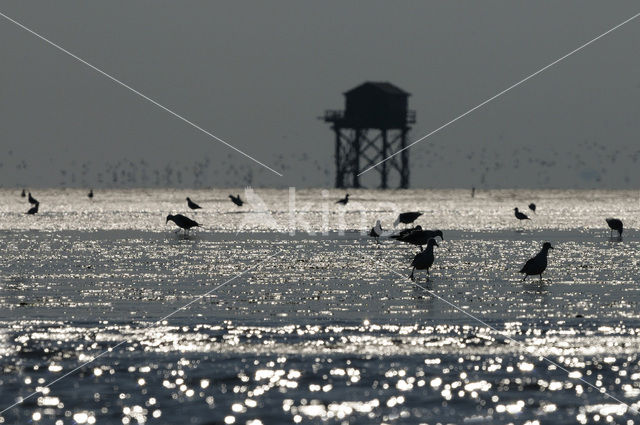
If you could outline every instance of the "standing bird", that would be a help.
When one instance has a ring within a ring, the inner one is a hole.
[[[612,238],[612,235],[614,230],[618,232],[620,237],[622,236],[623,228],[623,224],[621,220],[620,219],[612,218],[607,218],[606,221],[611,230],[610,234]]]
[[[382,229],[380,220],[377,220],[375,226],[371,228],[370,233],[369,231],[369,236],[374,238],[376,239],[376,243],[379,244],[379,237],[382,235],[383,229]]]
[[[169,214],[166,219],[166,223],[172,221],[179,227],[184,230],[186,234],[191,228],[201,226],[197,222],[183,215],[179,214],[173,215]]]
[[[34,205],[39,204],[39,203],[36,199],[32,197],[31,193],[29,191],[28,196],[28,200],[30,204]]]
[[[530,218],[525,214],[519,211],[518,207],[514,208],[516,218],[521,221],[524,220],[530,220]]]
[[[411,280],[414,280],[414,274],[415,270],[426,270],[429,277],[430,275],[429,270],[434,262],[434,258],[433,247],[438,245],[435,239],[429,239],[427,246],[425,250],[418,253],[414,258],[411,264],[413,268],[410,276]]]
[[[336,204],[346,205],[349,201],[349,194],[347,193],[345,197],[346,198],[341,199],[336,202]]]
[[[409,224],[413,223],[416,219],[422,215],[424,214],[420,212],[405,212],[400,214],[397,218],[394,223],[394,228],[395,226],[396,228],[399,223],[405,224]]]
[[[473,198],[475,197],[475,193],[476,191],[475,187],[472,187],[471,196]]]
[[[24,197],[22,198],[26,197],[26,193],[25,189],[22,189],[21,196],[22,197]]]
[[[26,214],[33,215],[37,213],[38,213],[39,208],[39,204],[40,203],[36,202],[33,207],[32,207],[28,210]]]
[[[419,231],[423,228],[419,225],[416,226],[411,228],[407,228],[402,230],[397,234],[390,236],[391,238],[402,241],[404,238],[414,231]]]
[[[240,207],[241,206],[242,206],[244,202],[241,199],[239,193],[237,196],[229,195],[229,197],[233,203]]]
[[[536,213],[536,207],[535,203],[530,203],[528,206],[529,209],[535,213]]]
[[[188,196],[186,199],[188,207],[192,210],[202,209],[201,208],[201,207],[190,199]]]
[[[547,258],[549,249],[554,249],[549,242],[545,242],[540,252],[534,257],[528,260],[519,272],[525,274],[523,281],[525,281],[528,275],[540,275],[540,281],[542,281],[542,273],[546,270],[547,266]]]
[[[421,251],[423,250],[422,246],[428,244],[430,240],[434,239],[436,237],[440,237],[443,241],[443,234],[441,230],[415,230],[403,237],[396,235],[392,236],[392,238],[407,243],[419,246]]]
[[[90,190],[87,196],[89,197],[87,198],[93,199],[94,195],[93,191],[91,188]]]

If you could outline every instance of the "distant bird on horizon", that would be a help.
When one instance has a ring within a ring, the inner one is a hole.
[[[201,208],[201,207],[190,199],[188,196],[186,199],[188,207],[192,210],[202,209]]]
[[[22,197],[26,197],[26,193],[25,189],[22,189],[21,196]]]
[[[244,202],[241,199],[239,193],[237,196],[229,195],[229,197],[234,204],[238,206],[242,206]]]
[[[39,203],[36,199],[32,197],[31,192],[29,192],[28,195],[28,200],[30,204],[34,205]]]
[[[94,195],[94,193],[92,189],[90,189],[90,190],[87,196],[89,197],[87,198],[93,199]]]
[[[336,202],[336,204],[346,205],[349,201],[349,194],[347,193],[345,197],[346,198],[341,199]]]
[[[411,264],[413,268],[411,273],[409,277],[413,282],[414,278],[414,274],[415,270],[426,270],[429,277],[430,275],[429,270],[433,264],[435,259],[433,251],[433,246],[438,246],[436,239],[429,239],[427,243],[426,249],[418,253],[414,258]]]
[[[193,220],[181,214],[173,215],[169,214],[166,219],[166,223],[172,221],[180,228],[184,230],[186,234],[191,228],[200,226],[200,224]]]
[[[439,237],[443,240],[443,234],[441,230],[415,230],[403,237],[399,237],[399,235],[392,236],[392,238],[410,244],[414,245],[419,246],[421,251],[423,250],[423,245],[428,244],[429,240]]]
[[[611,238],[614,230],[618,232],[620,237],[622,236],[623,228],[623,223],[620,219],[614,218],[606,218],[606,221],[611,230],[610,234]]]
[[[37,213],[38,213],[39,207],[39,202],[36,202],[33,207],[30,208],[26,213],[26,214],[33,215]]]
[[[473,199],[475,196],[476,188],[474,187],[472,187],[471,196]]]
[[[376,243],[379,244],[379,237],[382,235],[383,229],[382,229],[380,220],[377,220],[375,226],[371,228],[370,233],[369,231],[369,236],[374,238],[376,239]]]
[[[535,203],[530,203],[528,206],[528,208],[534,212],[535,214],[536,212],[536,207]]]
[[[522,221],[523,220],[530,220],[530,218],[525,214],[519,211],[518,207],[514,208],[515,216],[518,220]]]
[[[540,252],[534,257],[528,260],[519,272],[525,274],[523,280],[524,282],[529,275],[540,275],[540,281],[542,281],[542,273],[546,270],[547,266],[547,258],[549,249],[554,249],[549,242],[545,242]]]
[[[403,212],[405,213],[400,213],[394,223],[394,228],[395,226],[396,228],[399,223],[406,224],[410,224],[412,223],[424,213],[419,212]]]

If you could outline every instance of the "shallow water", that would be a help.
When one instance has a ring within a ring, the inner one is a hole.
[[[333,204],[344,192],[311,190],[296,192],[295,221],[289,211],[290,191],[257,190],[268,213],[253,204],[239,209],[226,198],[229,191],[194,191],[187,193],[205,208],[194,216],[204,227],[186,239],[164,223],[167,213],[185,212],[184,191],[142,190],[98,192],[90,202],[83,191],[37,191],[42,214],[26,216],[27,203],[15,191],[0,191],[0,365],[0,411],[41,388],[41,392],[0,415],[2,423],[74,424],[79,423],[130,424],[143,423],[215,424],[326,423],[637,423],[640,391],[639,233],[640,192],[503,191],[481,192],[472,200],[467,191],[351,191],[352,202],[345,208]],[[420,225],[444,230],[429,283],[421,272],[416,286],[408,280],[409,264],[417,249],[386,239],[379,246],[358,231],[379,218],[388,229],[397,211],[424,210]],[[530,278],[523,284],[517,270],[547,239],[555,245],[543,283]],[[624,240],[610,239],[604,218],[616,215],[625,221]],[[539,206],[530,223],[514,223],[513,206],[524,209],[531,200]],[[112,350],[51,386],[43,387],[113,346]]]

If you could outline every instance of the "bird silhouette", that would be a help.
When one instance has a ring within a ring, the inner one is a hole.
[[[443,234],[441,230],[420,230],[416,229],[403,236],[397,235],[393,235],[392,238],[406,243],[419,246],[421,251],[423,250],[422,246],[428,244],[429,240],[439,237],[443,240]]]
[[[173,215],[169,214],[166,219],[166,223],[172,221],[180,228],[184,230],[186,234],[191,228],[200,226],[200,224],[193,220],[183,215],[179,214]]]
[[[413,268],[409,278],[414,281],[414,274],[415,270],[426,270],[429,277],[430,275],[429,270],[433,264],[435,259],[433,249],[434,246],[439,246],[435,239],[429,239],[427,243],[426,249],[418,253],[414,258],[411,264]]]
[[[36,199],[32,197],[31,192],[29,192],[28,195],[28,200],[30,204],[34,205],[39,203]]]
[[[530,220],[530,218],[525,214],[519,211],[518,207],[514,208],[515,216],[518,220]]]
[[[530,203],[528,206],[529,209],[535,213],[536,213],[536,207],[535,203]]]
[[[190,199],[188,196],[186,199],[188,207],[192,210],[202,209],[201,208],[201,207]]]
[[[547,266],[547,258],[549,249],[554,249],[549,242],[545,242],[540,252],[534,257],[528,260],[519,272],[525,274],[523,281],[525,281],[528,275],[540,275],[540,281],[542,281],[542,273],[546,270]]]
[[[374,238],[376,239],[376,243],[379,244],[379,238],[381,235],[383,231],[380,220],[377,220],[375,226],[371,228],[370,233],[369,231],[369,236]]]
[[[242,206],[244,202],[241,199],[239,193],[237,196],[229,195],[229,197],[234,204],[238,206]]]
[[[606,221],[611,230],[610,235],[612,236],[614,230],[618,232],[620,238],[622,236],[623,228],[623,223],[620,219],[614,218],[607,218]]]
[[[25,189],[22,189],[21,196],[22,197],[24,197],[22,198],[26,197],[26,193]]]
[[[39,202],[36,202],[33,207],[30,208],[26,213],[26,214],[33,215],[37,213],[38,213],[39,209]]]
[[[396,228],[399,223],[406,224],[410,224],[412,223],[424,213],[419,212],[403,212],[405,213],[400,213],[394,223],[394,228],[395,226]]]
[[[94,193],[92,189],[90,189],[90,190],[87,196],[89,197],[87,198],[93,199],[94,195]]]
[[[348,192],[344,198],[337,201],[336,200],[336,204],[346,205],[349,201],[349,195]]]

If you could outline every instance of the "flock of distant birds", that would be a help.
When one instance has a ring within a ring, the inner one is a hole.
[[[409,228],[405,228],[397,232],[393,232],[388,236],[392,239],[419,247],[421,251],[416,254],[411,263],[412,271],[409,277],[414,280],[415,270],[425,270],[429,279],[429,271],[435,262],[434,247],[439,246],[436,239],[438,237],[443,241],[443,232],[439,230],[425,230],[419,225]],[[549,250],[555,248],[548,242],[544,242],[541,250],[533,257],[526,262],[519,272],[524,274],[523,282],[529,276],[539,276],[542,282],[542,275],[546,269],[548,263],[547,259]],[[183,230],[186,234],[193,228],[201,226],[198,222],[182,214],[169,214],[166,218],[166,223],[171,221],[179,228],[177,232]],[[418,212],[404,212],[399,214],[394,223],[394,229],[400,224],[409,225],[413,224],[424,213]],[[618,237],[622,238],[623,228],[622,220],[615,218],[606,218],[612,238],[614,231],[618,232]],[[375,238],[378,245],[380,237],[386,235],[378,219],[369,232],[369,236]],[[28,191],[28,201],[31,207],[26,214],[32,215],[38,213],[40,203]],[[514,211],[515,218],[520,221],[531,219],[515,206]],[[187,196],[186,200],[188,208],[194,211],[203,208]],[[243,206],[244,202],[239,195],[229,195],[230,200],[239,207]],[[335,203],[346,207],[349,201],[349,193],[343,198]],[[536,214],[536,206],[533,202],[527,207]],[[95,193],[91,189],[87,195],[92,200]],[[27,198],[27,192],[23,188],[21,196]],[[472,198],[475,194],[475,187],[472,191]]]
[[[389,234],[390,238],[420,247],[420,251],[416,254],[411,263],[412,271],[409,277],[414,280],[415,270],[425,270],[429,279],[429,269],[433,266],[435,259],[433,248],[438,246],[436,237],[444,238],[441,230],[424,230],[420,225],[410,228],[406,228],[397,233]],[[519,273],[524,274],[523,282],[529,276],[539,276],[542,282],[542,275],[547,267],[549,250],[555,248],[548,242],[544,242],[541,250],[524,264]],[[394,228],[401,223],[407,225],[411,224],[421,216],[422,212],[401,212],[394,223]],[[605,218],[613,236],[614,231],[618,231],[618,237],[622,238],[623,226],[622,220],[615,218]],[[384,235],[380,220],[377,220],[375,225],[370,229],[369,236],[374,238],[379,245],[379,238]],[[519,221],[531,219],[516,207],[514,211],[515,218]],[[348,195],[343,199],[337,202],[346,206],[348,200]],[[536,205],[532,203],[528,206],[531,211],[536,212]],[[472,191],[472,198],[475,194],[475,187]]]

